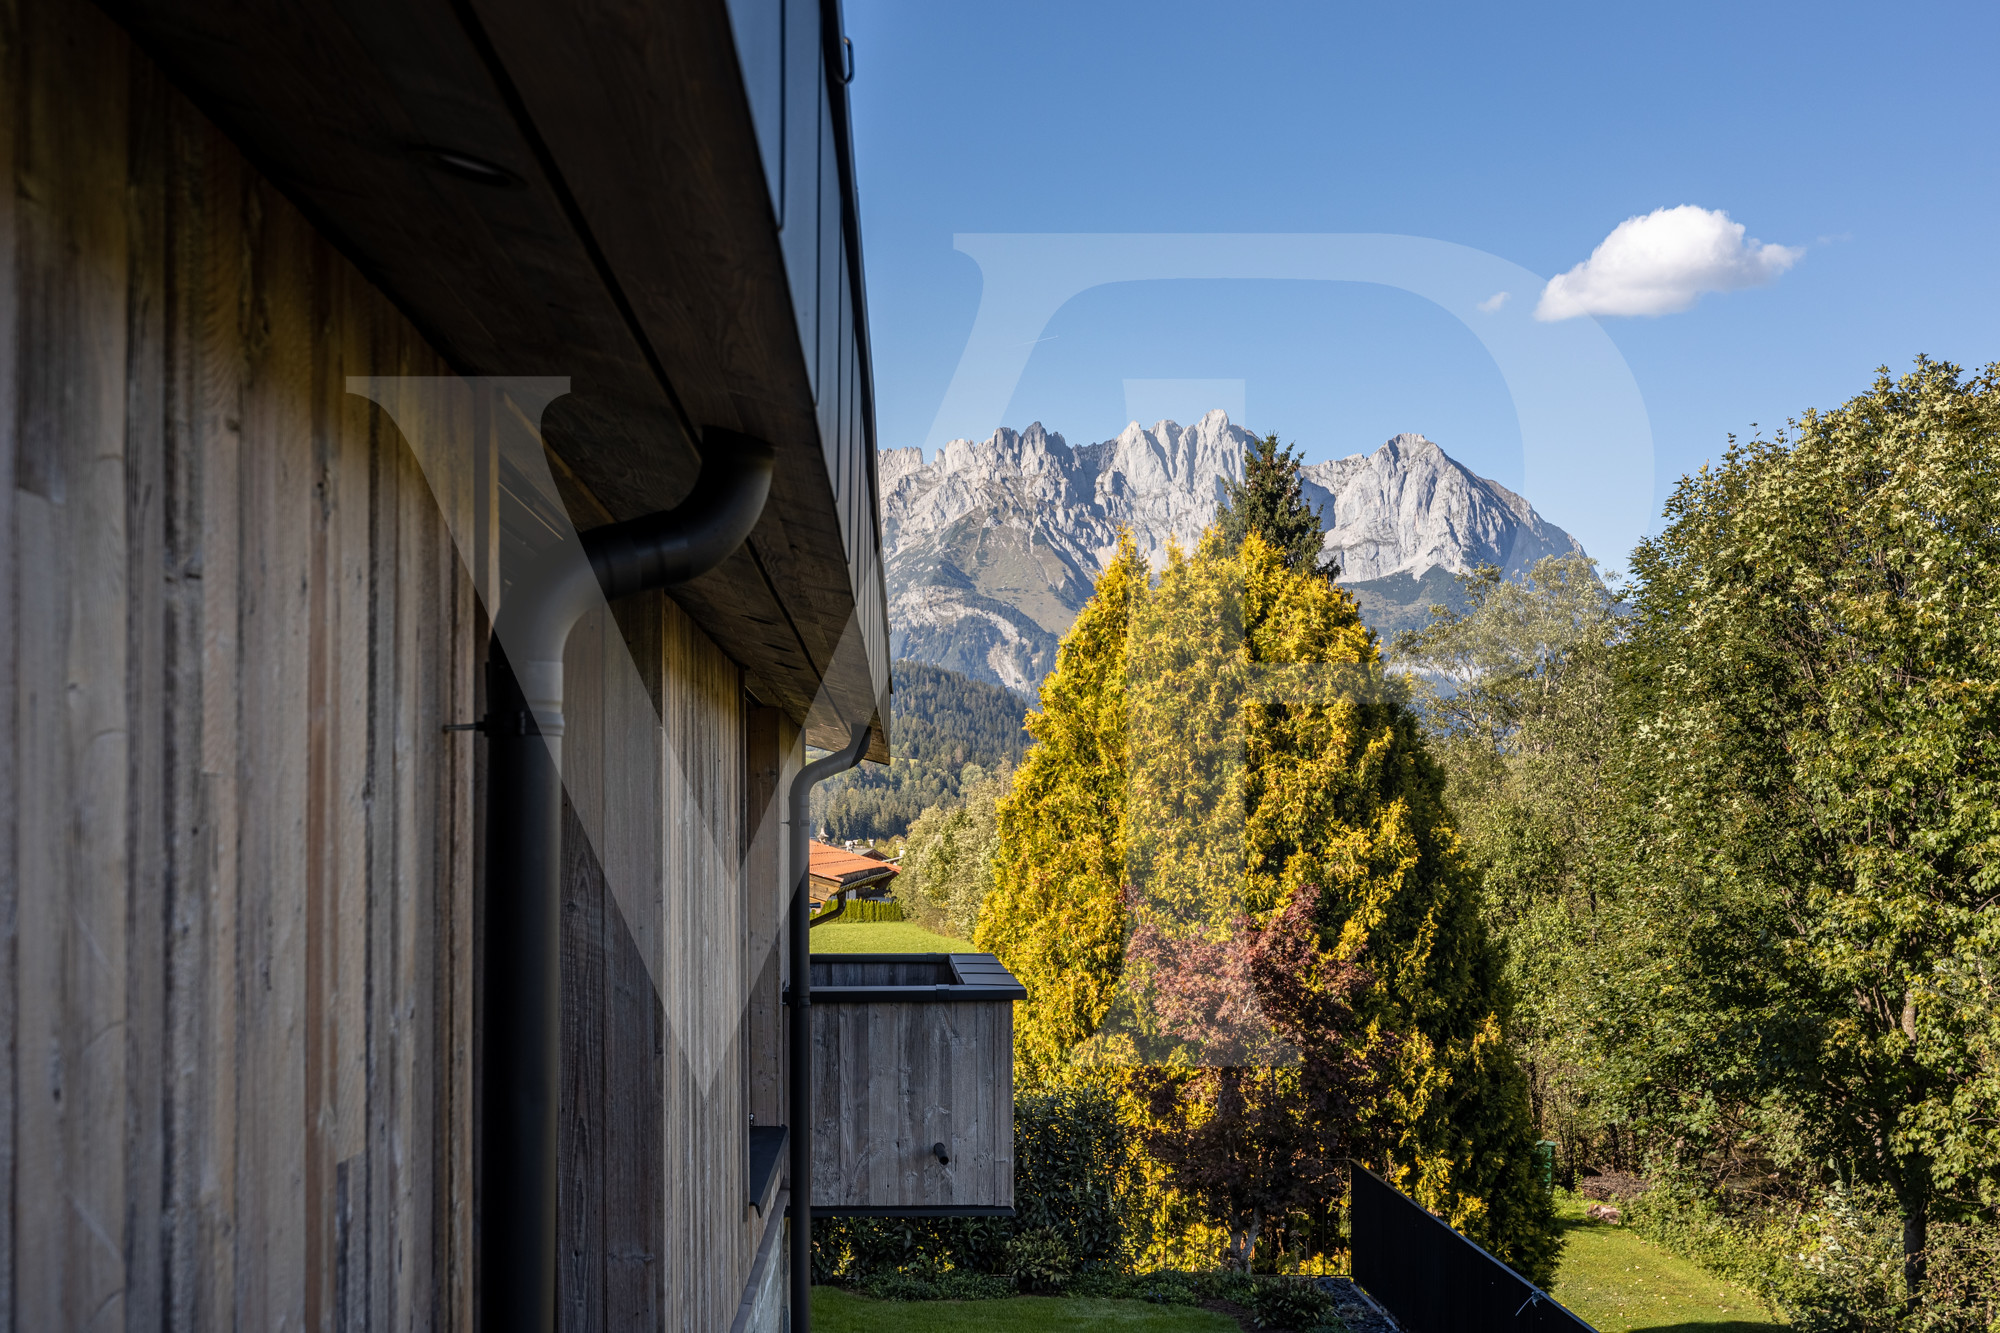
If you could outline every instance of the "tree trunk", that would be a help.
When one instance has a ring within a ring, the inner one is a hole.
[[[1904,1311],[1906,1315],[1914,1314],[1918,1307],[1926,1279],[1931,1165],[1925,1157],[1895,1159],[1890,1172],[1890,1182],[1902,1221],[1905,1292]]]
[[[1915,1314],[1926,1278],[1928,1233],[1928,1201],[1926,1196],[1904,1209],[1902,1234],[1904,1252],[1905,1314]]]

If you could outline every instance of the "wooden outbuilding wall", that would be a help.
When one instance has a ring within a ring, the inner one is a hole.
[[[1013,1209],[1013,1005],[1025,992],[991,954],[832,954],[812,958],[812,1206],[836,1214]]]

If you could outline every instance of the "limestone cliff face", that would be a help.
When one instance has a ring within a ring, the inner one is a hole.
[[[1324,557],[1339,564],[1341,582],[1363,582],[1405,573],[1416,579],[1435,567],[1461,574],[1483,564],[1494,564],[1510,575],[1527,570],[1541,557],[1582,550],[1573,537],[1542,519],[1522,497],[1494,482],[1475,475],[1422,435],[1400,433],[1371,453],[1303,467],[1309,502],[1319,505],[1326,530]]]
[[[1053,664],[1056,642],[1080,609],[1124,528],[1156,566],[1171,540],[1192,548],[1213,515],[1225,478],[1239,479],[1252,434],[1216,410],[1187,428],[1165,420],[1148,429],[1133,422],[1115,439],[1074,448],[1036,422],[1020,433],[1004,427],[983,443],[954,439],[927,464],[917,448],[883,451],[877,465],[894,652],[1032,694]],[[1521,497],[1468,471],[1420,435],[1398,435],[1374,453],[1306,467],[1307,495],[1327,524],[1326,558],[1337,561],[1374,622],[1416,596],[1432,600],[1438,580],[1422,580],[1433,569],[1459,573],[1486,562],[1517,573],[1542,555],[1578,549],[1569,535],[1543,521]]]

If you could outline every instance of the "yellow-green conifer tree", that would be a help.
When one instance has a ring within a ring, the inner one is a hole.
[[[1096,585],[1095,594],[1060,643],[1056,668],[1042,685],[1040,711],[1030,712],[1025,724],[1035,743],[1017,772],[1011,794],[998,806],[1001,846],[975,938],[980,947],[1001,955],[1030,993],[1017,1033],[1017,1058],[1027,1082],[1045,1081],[1059,1074],[1074,1046],[1095,1031],[1116,991],[1126,939],[1121,899],[1125,857],[1122,822],[1125,788],[1125,657],[1131,601],[1145,591],[1148,572],[1127,535]]]
[[[1031,1078],[1061,1071],[1118,1002],[1132,913],[1149,913],[1160,928],[1214,936],[1245,920],[1265,925],[1306,885],[1317,885],[1322,948],[1339,959],[1359,961],[1375,979],[1362,1016],[1399,1036],[1401,1057],[1373,1114],[1386,1122],[1384,1172],[1416,1197],[1529,1275],[1547,1281],[1557,1253],[1549,1201],[1533,1177],[1526,1086],[1501,1037],[1506,1010],[1499,954],[1478,913],[1477,888],[1444,813],[1443,780],[1397,683],[1384,676],[1376,646],[1348,594],[1251,533],[1237,548],[1212,529],[1192,556],[1173,550],[1155,586],[1126,543],[1062,647],[1030,729],[1037,741],[1002,812],[996,883],[978,938],[1011,965],[1031,991],[1017,1026],[1019,1058]]]

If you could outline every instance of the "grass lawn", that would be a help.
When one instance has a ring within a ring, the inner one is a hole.
[[[1076,1333],[1099,1328],[1115,1328],[1136,1333],[1239,1333],[1235,1322],[1221,1315],[1194,1307],[1159,1305],[1133,1300],[1075,1299],[1024,1297],[982,1301],[876,1301],[834,1287],[815,1287],[812,1302],[814,1328],[829,1333]]]
[[[1748,1291],[1650,1243],[1626,1228],[1588,1221],[1584,1215],[1590,1201],[1559,1190],[1556,1198],[1566,1243],[1552,1295],[1602,1333],[1762,1333],[1783,1328]]]
[[[911,922],[845,923],[835,920],[811,930],[810,941],[812,953],[964,953],[977,951],[971,943],[931,932]]]

